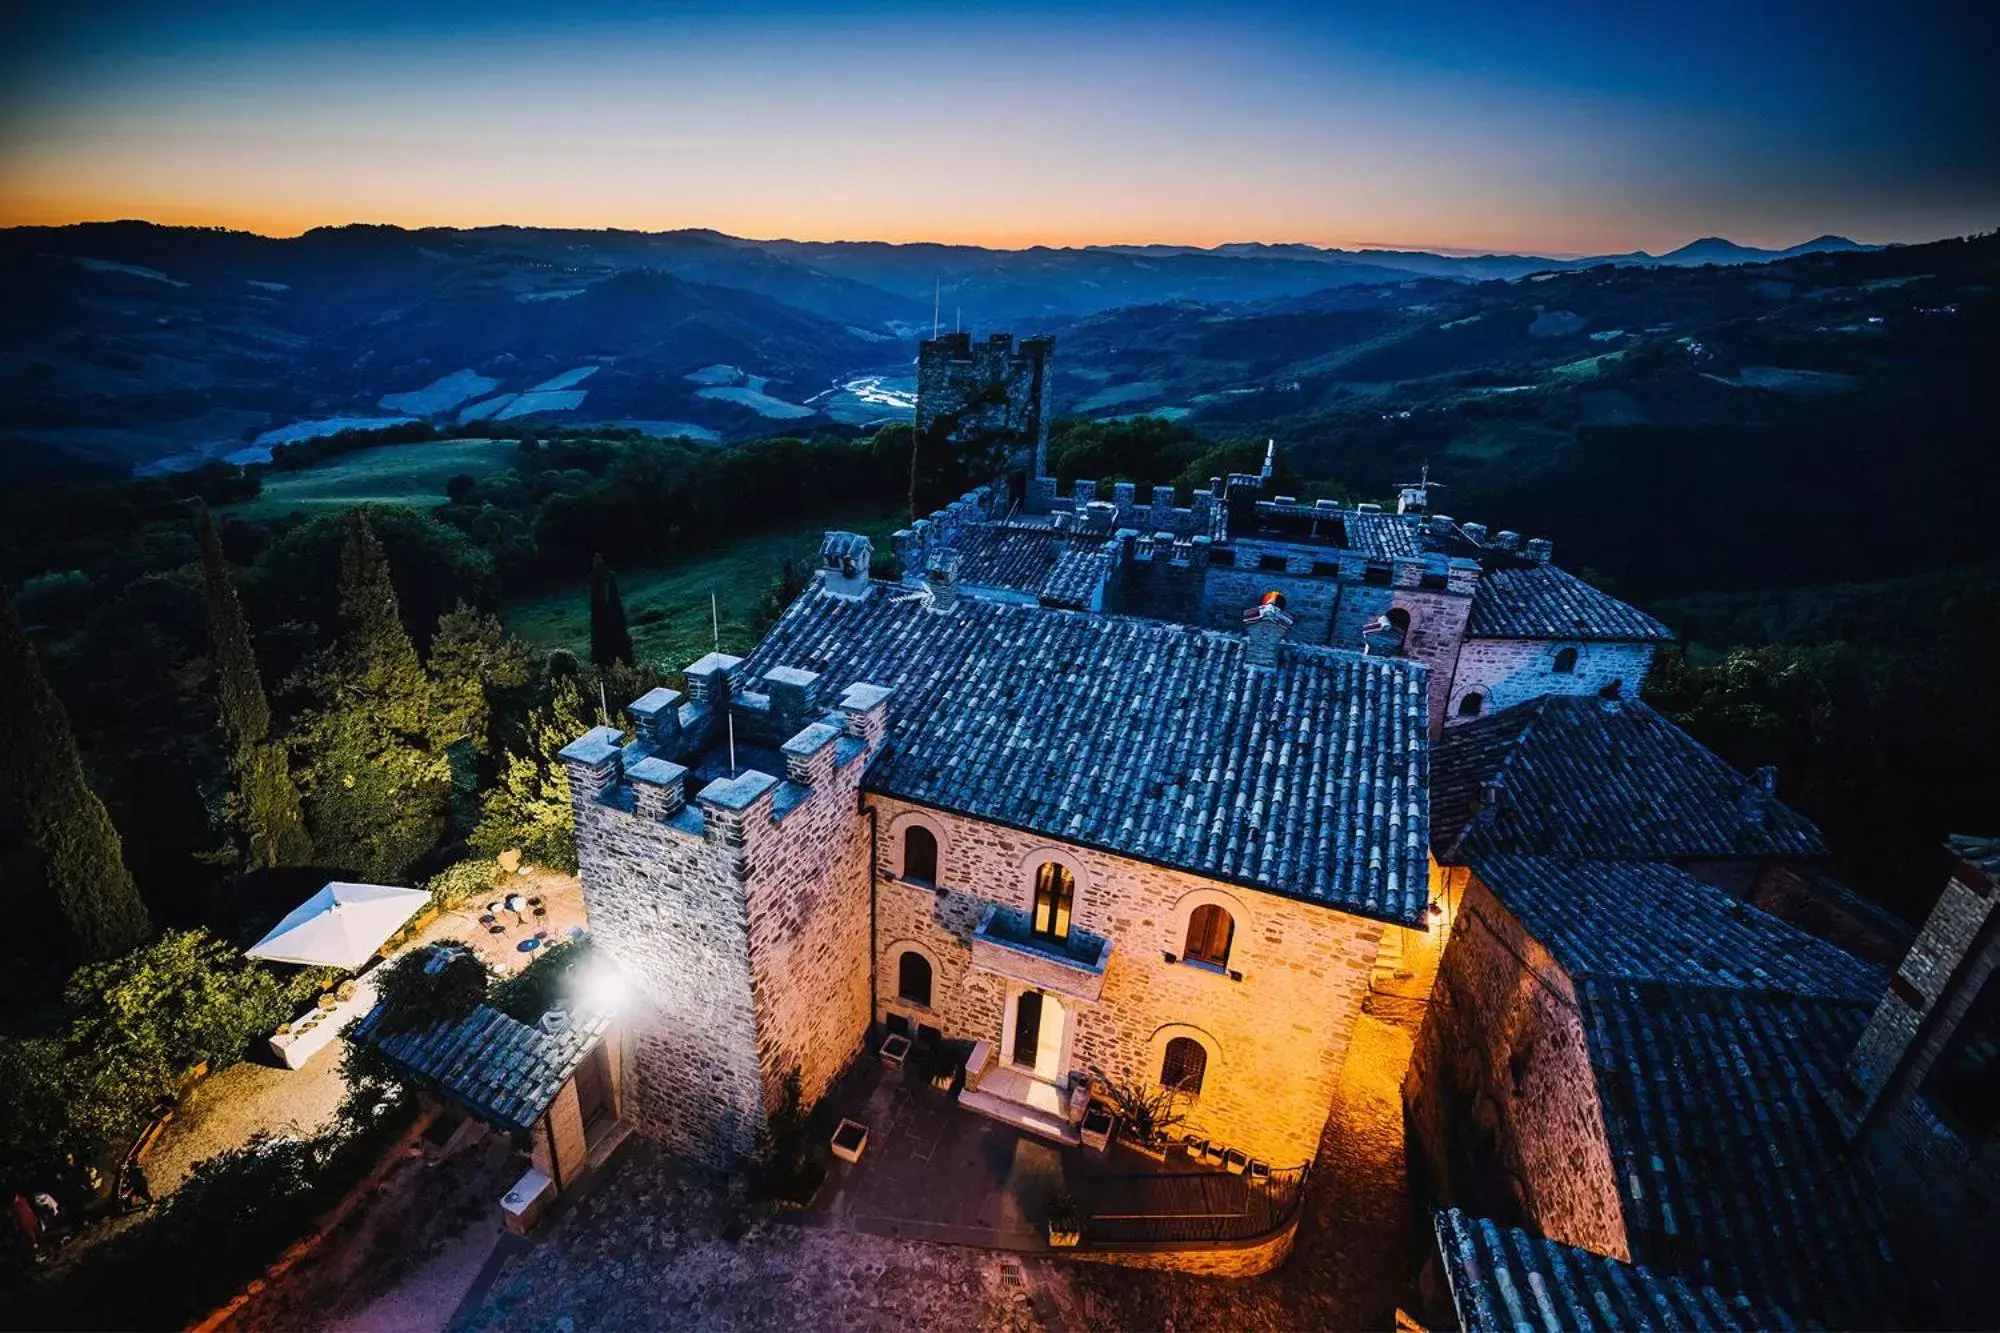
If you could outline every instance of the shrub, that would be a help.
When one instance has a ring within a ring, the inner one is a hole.
[[[541,950],[528,968],[492,987],[487,1002],[494,1008],[524,1023],[535,1023],[550,1009],[572,997],[574,979],[581,968],[589,962],[591,955],[588,938],[562,941]]]
[[[812,1155],[810,1110],[803,1105],[800,1071],[795,1066],[784,1075],[778,1104],[772,1109],[757,1138],[757,1188],[766,1200],[801,1203],[810,1198],[824,1177],[826,1168]]]
[[[425,948],[412,950],[391,961],[382,971],[379,981],[379,1030],[388,1033],[415,1031],[464,1018],[485,999],[488,981],[485,967],[467,945],[457,941],[441,941]]]
[[[1123,1123],[1123,1135],[1137,1143],[1156,1148],[1164,1145],[1171,1130],[1183,1121],[1184,1115],[1176,1109],[1179,1098],[1177,1091],[1166,1089],[1154,1089],[1140,1083],[1105,1079],[1108,1096]]]
[[[499,881],[499,868],[495,860],[488,858],[470,858],[453,864],[426,881],[424,886],[431,896],[431,905],[439,910],[471,905],[494,891]]]

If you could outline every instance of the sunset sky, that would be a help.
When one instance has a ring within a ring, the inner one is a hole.
[[[1927,239],[2000,226],[2000,96],[1978,64],[1994,51],[1991,4],[1693,0],[1682,3],[1093,4],[427,3],[75,3],[0,20],[0,224],[134,217],[285,233],[343,221],[649,228],[708,226],[743,235],[1035,244],[1268,240],[1595,253],[1673,247],[1701,234],[1785,245],[1831,230],[1865,241]]]

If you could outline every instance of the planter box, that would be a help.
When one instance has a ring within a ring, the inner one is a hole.
[[[1247,1175],[1253,1180],[1263,1182],[1269,1181],[1271,1174],[1271,1170],[1269,1164],[1255,1159],[1249,1163]]]
[[[1156,1161],[1165,1162],[1169,1145],[1164,1142],[1153,1144],[1144,1143],[1134,1138],[1126,1137],[1121,1141],[1135,1151]]]
[[[1244,1173],[1248,1165],[1247,1155],[1239,1150],[1229,1149],[1225,1154],[1225,1168],[1230,1174],[1239,1175]]]
[[[1116,1124],[1115,1117],[1105,1109],[1093,1106],[1085,1115],[1080,1126],[1081,1141],[1085,1147],[1101,1152],[1106,1151]]]
[[[869,1132],[867,1125],[852,1119],[843,1119],[832,1136],[830,1145],[834,1156],[850,1163],[858,1162],[864,1150]]]
[[[1222,1145],[1211,1143],[1202,1145],[1200,1157],[1204,1164],[1215,1167],[1220,1167],[1224,1165],[1226,1158],[1226,1150]]]
[[[1077,1228],[1062,1228],[1051,1222],[1047,1231],[1048,1242],[1051,1248],[1070,1248],[1078,1246],[1081,1240],[1081,1231]]]
[[[878,1049],[878,1055],[884,1065],[894,1068],[899,1068],[904,1064],[912,1049],[912,1042],[910,1038],[901,1034],[892,1034],[884,1038]]]

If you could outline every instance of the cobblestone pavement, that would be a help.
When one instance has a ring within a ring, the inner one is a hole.
[[[893,1240],[826,1227],[760,1220],[741,1230],[715,1184],[682,1176],[645,1142],[634,1139],[598,1186],[502,1271],[478,1305],[455,1326],[457,1333],[559,1333],[658,1328],[721,1330],[784,1328],[835,1330],[946,1328],[978,1330],[1391,1328],[1407,1281],[1410,1257],[1399,1085],[1419,1013],[1379,1006],[1360,1020],[1339,1105],[1334,1108],[1295,1255],[1279,1272],[1247,1281],[1152,1273],[969,1248]]]

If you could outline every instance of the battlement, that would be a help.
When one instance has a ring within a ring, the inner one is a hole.
[[[1059,530],[1109,533],[1118,528],[1130,528],[1147,534],[1169,533],[1177,541],[1199,536],[1215,539],[1220,514],[1215,488],[1193,490],[1188,506],[1180,506],[1174,486],[1154,486],[1143,501],[1134,483],[1120,482],[1105,487],[1095,480],[1076,480],[1068,496],[1060,495],[1055,478],[1039,477],[1030,479],[1026,508],[1032,513],[1054,515]]]
[[[943,362],[977,363],[1003,360],[1014,363],[1029,362],[1045,363],[1052,352],[1054,339],[1047,337],[1033,337],[1021,340],[1017,346],[1012,333],[991,333],[983,341],[975,344],[971,332],[953,331],[919,343],[919,365]]]
[[[1016,341],[1010,333],[995,333],[976,343],[967,332],[954,332],[923,341],[919,348],[914,425],[919,434],[945,428],[954,443],[1002,444],[1008,469],[1031,477],[1045,471],[1048,428],[1053,415],[1051,397],[1053,338],[1037,337]]]
[[[595,726],[561,752],[580,822],[588,808],[658,824],[671,838],[745,845],[759,824],[780,825],[824,790],[843,789],[834,799],[848,800],[853,784],[833,780],[879,747],[887,731],[888,690],[864,685],[851,686],[832,709],[822,707],[816,673],[779,667],[761,677],[762,690],[738,687],[734,679],[742,660],[711,652],[686,669],[692,699],[665,687],[653,689],[629,707],[636,738],[627,744],[618,728]],[[760,762],[782,772],[783,777],[756,767]]]
[[[932,558],[939,550],[949,547],[960,532],[969,524],[994,522],[1001,517],[1005,497],[992,486],[981,486],[966,493],[946,507],[914,522],[911,527],[897,530],[892,536],[892,549],[900,567],[902,580],[907,583],[921,582],[931,566]]]

